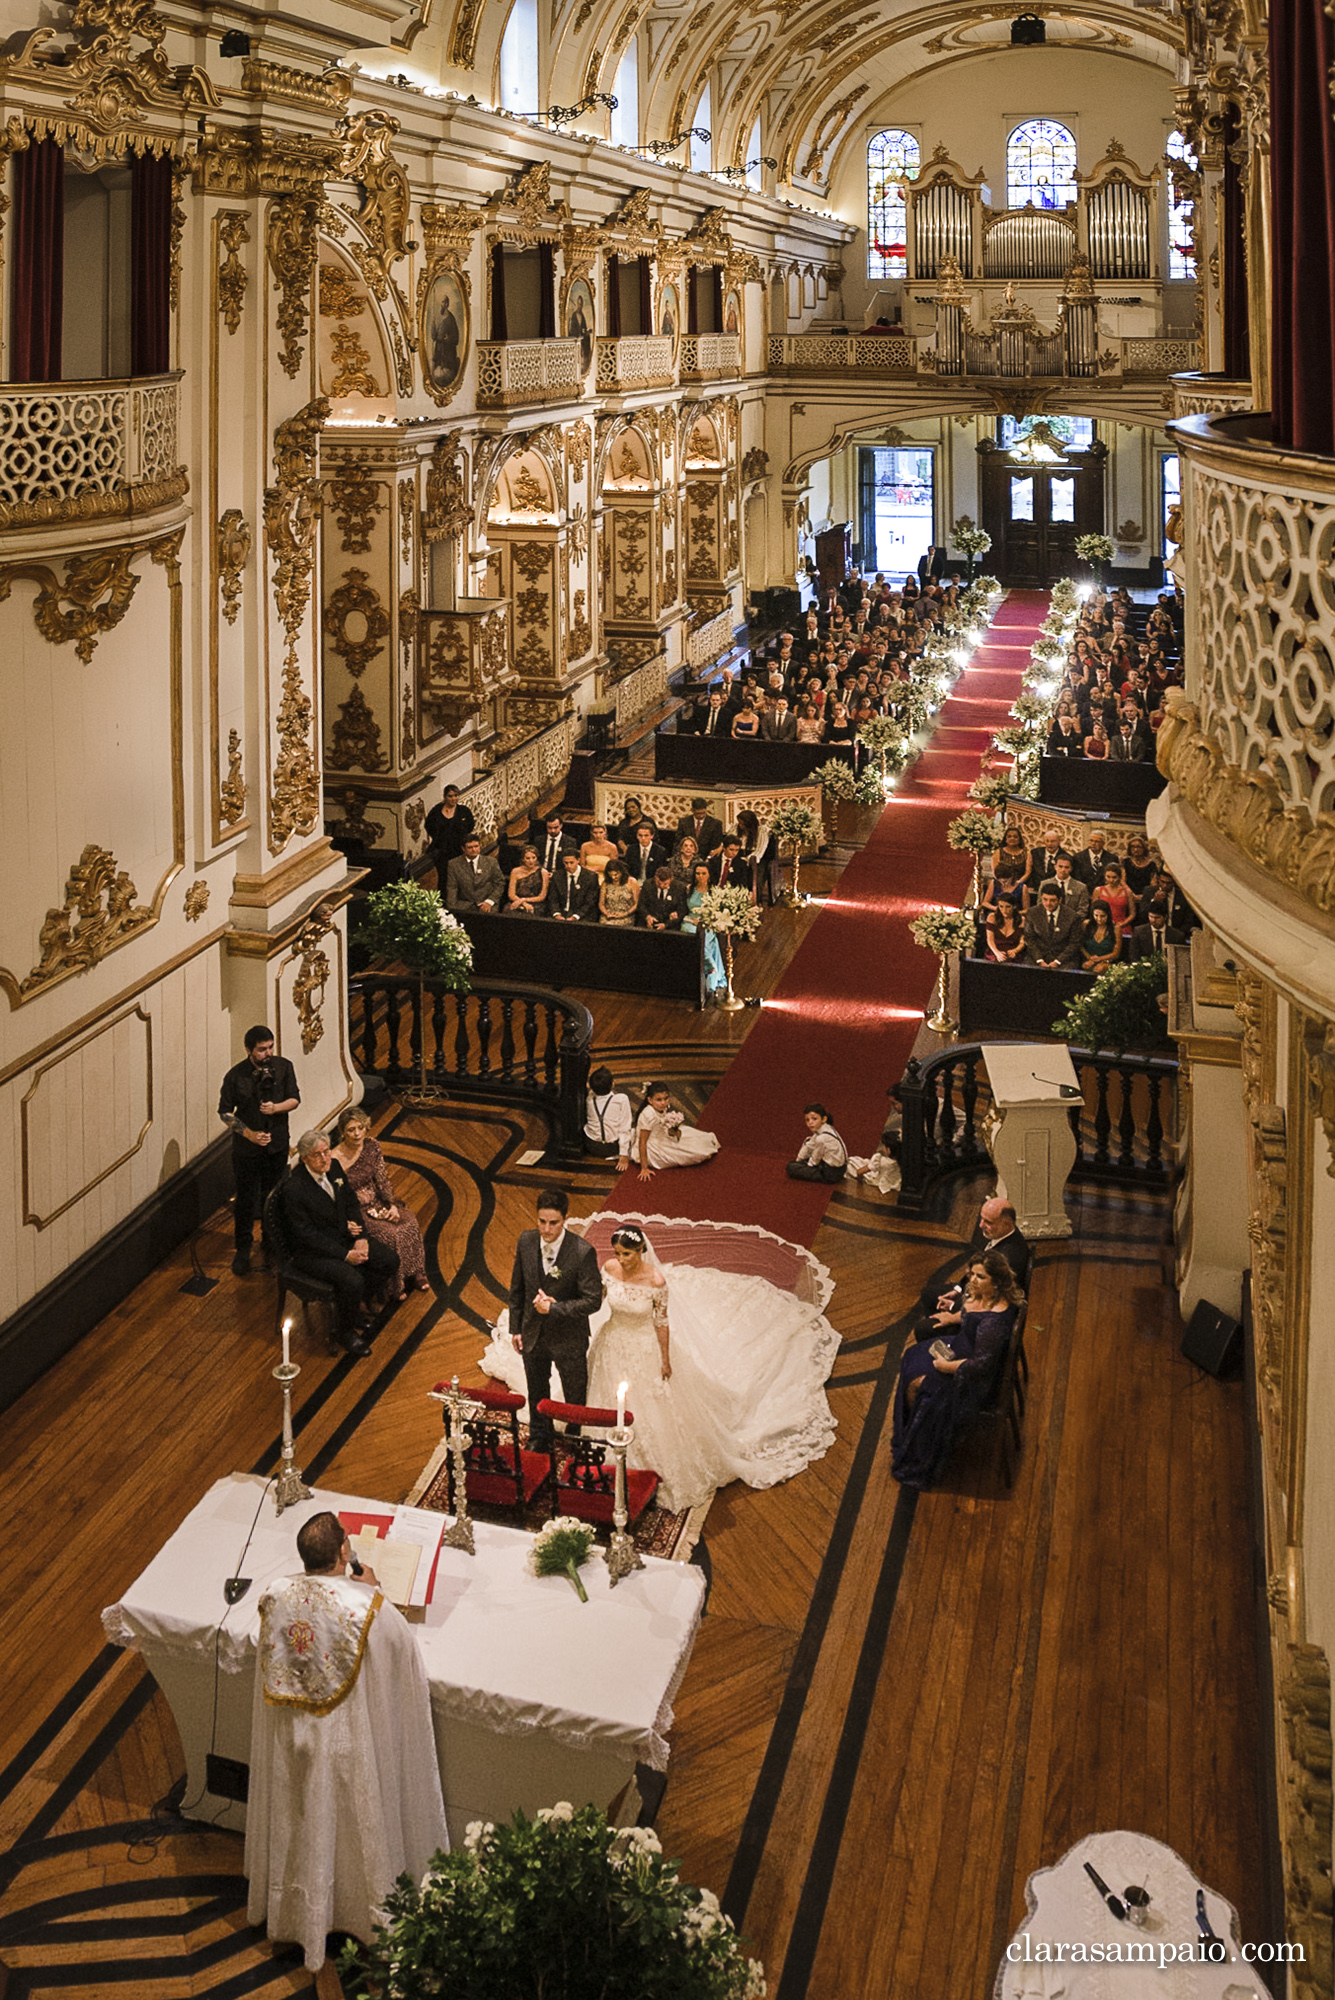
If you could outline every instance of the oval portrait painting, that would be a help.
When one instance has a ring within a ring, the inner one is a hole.
[[[566,301],[566,337],[580,340],[581,350],[581,374],[587,374],[593,358],[595,317],[593,294],[588,280],[580,277],[571,284]]]
[[[430,283],[423,302],[421,328],[421,347],[424,370],[431,388],[438,393],[448,393],[457,385],[463,373],[469,347],[469,314],[467,298],[458,274],[452,271],[441,271]]]

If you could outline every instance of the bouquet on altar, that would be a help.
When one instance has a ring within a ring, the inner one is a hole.
[[[909,922],[910,932],[917,944],[941,956],[971,949],[975,941],[976,928],[973,915],[960,910],[943,906],[927,910]]]

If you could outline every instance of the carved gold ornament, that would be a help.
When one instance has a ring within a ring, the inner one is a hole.
[[[414,539],[415,486],[411,479],[399,481],[398,497],[401,562],[405,566],[411,565],[413,559]]]
[[[754,447],[746,453],[742,463],[741,476],[744,483],[748,483],[766,476],[769,460],[769,453],[759,447]]]
[[[346,468],[329,479],[329,501],[342,536],[341,547],[343,553],[365,553],[370,549],[375,520],[385,509],[380,499],[381,485],[371,475],[368,461],[360,460],[349,464]]]
[[[216,285],[220,315],[230,334],[235,334],[241,322],[249,275],[238,254],[242,245],[251,241],[247,214],[242,211],[220,211],[216,218],[217,238],[226,254],[218,269]]]
[[[359,686],[355,686],[346,700],[340,704],[332,730],[330,760],[332,767],[339,770],[361,769],[373,773],[387,770],[389,761],[381,745],[381,729]]]
[[[384,649],[382,642],[390,631],[390,619],[369,580],[368,573],[357,567],[345,571],[342,584],[329,598],[323,617],[323,627],[330,651],[342,659],[350,674],[356,679]],[[362,637],[354,638],[348,631],[348,620],[361,620]]]
[[[406,807],[404,814],[404,824],[411,838],[416,841],[421,837],[424,824],[426,810],[425,803],[420,798],[415,800]]]
[[[60,143],[72,142],[99,165],[124,154],[129,146],[162,149],[162,142],[142,131],[150,111],[199,112],[219,109],[219,99],[207,74],[197,66],[170,66],[162,49],[166,26],[156,15],[152,0],[78,0],[71,26],[86,39],[59,45],[50,26],[33,29],[17,54],[0,59],[0,84],[31,82],[58,84],[70,115],[58,120]],[[136,52],[135,39],[148,44]]]
[[[38,630],[52,644],[74,643],[80,659],[90,662],[100,634],[114,629],[128,609],[139,581],[129,568],[136,550],[124,548],[68,558],[63,584],[52,569],[41,563],[13,563],[0,567],[0,603],[9,599],[13,582],[26,579],[39,585],[33,609]]]
[[[368,300],[357,288],[350,274],[341,265],[326,261],[318,265],[318,309],[322,318],[349,320],[358,317],[368,310]]]
[[[369,110],[344,119],[337,128],[344,145],[342,176],[361,187],[364,203],[357,219],[385,276],[389,278],[393,266],[413,248],[407,237],[411,198],[406,174],[391,152],[392,141],[400,129],[400,121],[380,111]]]
[[[415,718],[411,682],[406,680],[403,687],[400,762],[405,768],[415,762],[416,746]]]
[[[293,1001],[300,1025],[303,1054],[310,1055],[323,1037],[324,1027],[321,1014],[331,970],[330,959],[321,947],[323,938],[335,933],[328,908],[320,904],[299,933],[290,952],[279,967],[279,973],[294,961],[298,962],[292,989]]]
[[[370,795],[358,788],[348,787],[341,794],[345,815],[342,820],[335,819],[326,822],[330,834],[364,847],[371,847],[383,837],[384,829],[379,823],[368,819],[365,814]]]
[[[208,906],[210,898],[210,889],[208,883],[202,879],[197,879],[186,890],[183,907],[186,920],[194,923],[202,917]]]
[[[539,482],[526,467],[521,467],[513,483],[511,491],[511,510],[520,513],[546,513],[548,509],[548,496]]]
[[[288,377],[296,378],[304,350],[311,285],[318,257],[317,232],[322,202],[309,191],[302,189],[274,200],[270,207],[266,233],[267,256],[279,293],[277,322],[283,345],[278,359]]]
[[[468,463],[455,436],[441,438],[435,446],[427,472],[424,535],[428,544],[435,544],[466,529],[471,516]]]
[[[239,732],[234,727],[229,731],[228,748],[228,774],[219,787],[219,819],[227,825],[235,825],[244,815],[247,790],[242,773],[242,753]]]
[[[219,520],[216,530],[216,554],[222,603],[222,615],[229,625],[234,624],[239,610],[242,573],[250,558],[252,543],[251,529],[240,511],[233,508],[226,511]]]
[[[569,631],[570,658],[577,660],[584,658],[593,648],[593,639],[591,629],[586,617],[586,591],[580,587],[573,594],[573,613]]]
[[[339,325],[331,338],[335,373],[330,386],[330,397],[337,398],[355,394],[378,398],[382,392],[371,370],[371,357],[364,346],[357,330]]]
[[[273,562],[275,603],[286,640],[281,698],[276,721],[279,746],[270,798],[269,848],[280,853],[294,832],[308,833],[316,826],[319,807],[319,781],[311,744],[312,705],[305,691],[298,649],[311,591],[315,545],[321,505],[320,483],[315,472],[319,433],[329,414],[329,400],[319,396],[275,430],[274,448],[278,477],[265,493],[265,537]]]
[[[63,905],[49,910],[40,930],[38,962],[16,988],[6,979],[16,1004],[51,985],[88,969],[156,921],[152,910],[138,905],[136,887],[126,871],[119,870],[112,852],[89,843],[68,875]]]
[[[353,88],[353,76],[334,69],[319,75],[255,56],[244,59],[242,69],[242,89],[245,94],[328,113],[341,113],[345,108]]]

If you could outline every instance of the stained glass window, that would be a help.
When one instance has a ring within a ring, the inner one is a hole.
[[[1197,275],[1193,228],[1195,201],[1190,197],[1179,199],[1174,185],[1170,179],[1168,217],[1169,254],[1167,276],[1171,279],[1194,280]],[[1179,160],[1194,173],[1199,163],[1180,132],[1175,131],[1170,135],[1165,149],[1169,158]]]
[[[1058,209],[1076,201],[1077,193],[1074,178],[1077,160],[1075,138],[1066,126],[1046,119],[1031,119],[1012,130],[1007,145],[1007,200],[1011,209],[1031,205],[1044,209]]]
[[[917,178],[921,155],[917,139],[902,129],[887,129],[874,135],[868,145],[868,278],[901,278],[907,275],[907,207],[901,182]]]

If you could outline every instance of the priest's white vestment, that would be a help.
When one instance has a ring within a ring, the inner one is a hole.
[[[338,1575],[302,1575],[269,1587],[261,1599],[245,1859],[249,1885],[248,1917],[277,1941],[299,1943],[312,1972],[324,1962],[326,1933],[342,1929],[369,1943],[376,1912],[401,1871],[420,1879],[433,1853],[448,1842],[426,1675],[414,1634],[399,1612],[370,1587]]]

